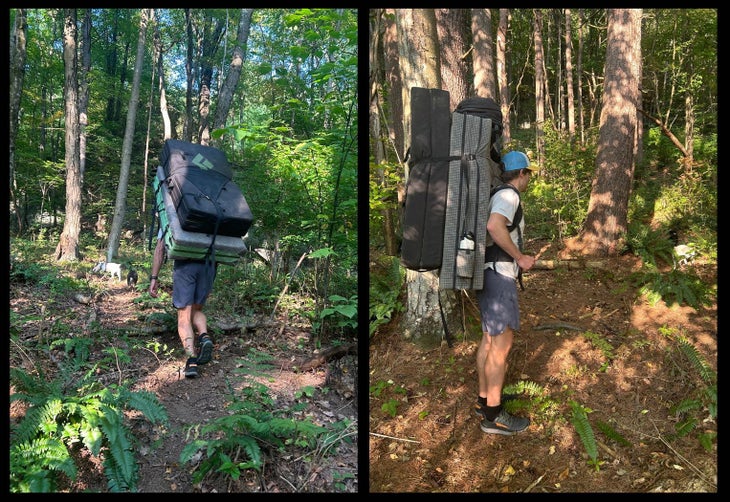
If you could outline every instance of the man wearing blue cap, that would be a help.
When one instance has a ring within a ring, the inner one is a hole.
[[[507,365],[507,358],[513,343],[514,331],[520,328],[519,304],[516,284],[521,272],[529,270],[535,263],[535,257],[522,253],[522,235],[524,228],[520,195],[526,188],[533,171],[537,171],[525,153],[513,150],[503,156],[504,171],[502,175],[503,188],[493,193],[489,205],[490,214],[487,223],[488,232],[484,271],[484,288],[477,293],[481,315],[483,336],[477,352],[476,362],[479,385],[479,391],[475,411],[481,419],[480,428],[487,433],[512,435],[525,430],[530,422],[528,418],[513,416],[503,409],[502,401],[512,396],[501,396]]]

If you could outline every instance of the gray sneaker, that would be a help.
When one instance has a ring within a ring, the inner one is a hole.
[[[480,427],[483,432],[488,433],[506,435],[512,435],[524,431],[529,425],[531,421],[527,418],[513,416],[503,409],[496,418],[492,421],[485,419],[480,422]]]

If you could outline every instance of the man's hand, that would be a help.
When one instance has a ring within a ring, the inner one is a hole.
[[[157,298],[158,294],[158,280],[156,279],[151,279],[149,289],[149,293],[151,297],[156,298]]]
[[[522,271],[527,271],[533,267],[537,259],[533,256],[523,254],[518,258],[517,263],[520,267]]]

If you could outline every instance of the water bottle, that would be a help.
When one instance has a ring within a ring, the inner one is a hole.
[[[460,240],[456,258],[457,271],[457,275],[461,277],[470,278],[473,276],[474,268],[474,251],[475,247],[474,234],[470,231],[464,234]]]
[[[475,247],[474,234],[470,231],[464,234],[460,242],[459,249],[462,250],[469,250],[473,251]]]

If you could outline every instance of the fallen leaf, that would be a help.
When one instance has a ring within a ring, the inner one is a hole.
[[[559,480],[563,480],[567,478],[569,475],[569,469],[567,466],[559,475]]]

